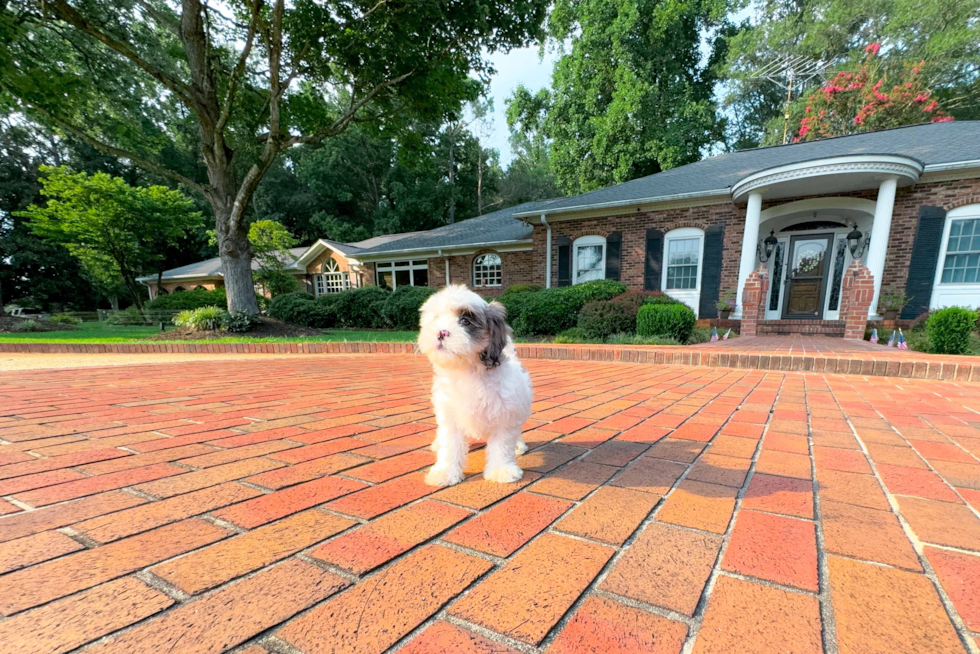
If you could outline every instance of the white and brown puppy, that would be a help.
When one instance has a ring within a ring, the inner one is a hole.
[[[521,437],[523,424],[531,414],[532,392],[530,376],[517,359],[503,305],[497,302],[488,303],[463,285],[450,285],[429,298],[422,306],[418,343],[420,351],[428,357],[434,368],[432,400],[438,425],[432,448],[437,454],[437,460],[426,476],[426,483],[438,486],[454,485],[462,480],[470,440],[487,440],[484,479],[507,484],[520,480],[523,474],[515,459],[527,449]]]

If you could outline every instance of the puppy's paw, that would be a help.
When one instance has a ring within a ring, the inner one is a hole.
[[[515,449],[515,453],[518,457],[524,454],[528,451],[528,447],[524,441],[521,439],[517,441]]]
[[[484,480],[500,483],[512,483],[520,480],[523,476],[523,470],[515,464],[508,464],[506,465],[484,470]]]
[[[462,470],[457,469],[443,468],[433,466],[426,475],[425,480],[426,484],[432,486],[449,486],[454,485],[462,481],[464,477]]]

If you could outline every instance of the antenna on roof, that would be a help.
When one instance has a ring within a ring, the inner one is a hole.
[[[797,90],[797,98],[804,87],[813,79],[821,76],[828,71],[828,67],[820,61],[801,55],[785,55],[764,66],[754,73],[751,78],[764,79],[786,90],[787,94],[784,112],[784,128],[782,141],[786,144],[788,131],[789,112],[794,90]]]

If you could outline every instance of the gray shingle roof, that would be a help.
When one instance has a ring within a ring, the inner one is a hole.
[[[588,193],[557,200],[547,207],[548,213],[580,207],[638,200],[647,200],[670,196],[701,193],[727,189],[744,177],[763,170],[784,165],[839,156],[861,154],[904,155],[928,165],[980,159],[980,120],[917,125],[881,131],[786,145],[767,147],[721,154],[698,162]]]

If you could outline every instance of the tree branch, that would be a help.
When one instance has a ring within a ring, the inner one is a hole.
[[[208,188],[185,176],[139,156],[131,152],[102,142],[88,134],[83,130],[41,108],[34,105],[28,105],[35,111],[44,116],[47,120],[100,151],[106,154],[130,160],[134,164],[149,171],[178,182],[196,191],[206,197]]]
[[[229,120],[238,82],[244,72],[253,44],[261,9],[263,4],[263,0],[255,0],[252,10],[252,16],[249,23],[246,41],[238,61],[230,76],[227,93],[215,129],[216,133],[220,135]]]
[[[193,108],[199,108],[200,104],[193,96],[193,91],[189,86],[141,57],[130,45],[119,40],[100,30],[64,0],[49,0],[46,6],[51,10],[54,15],[79,30],[91,36],[113,50],[127,58],[179,97],[184,103]]]

